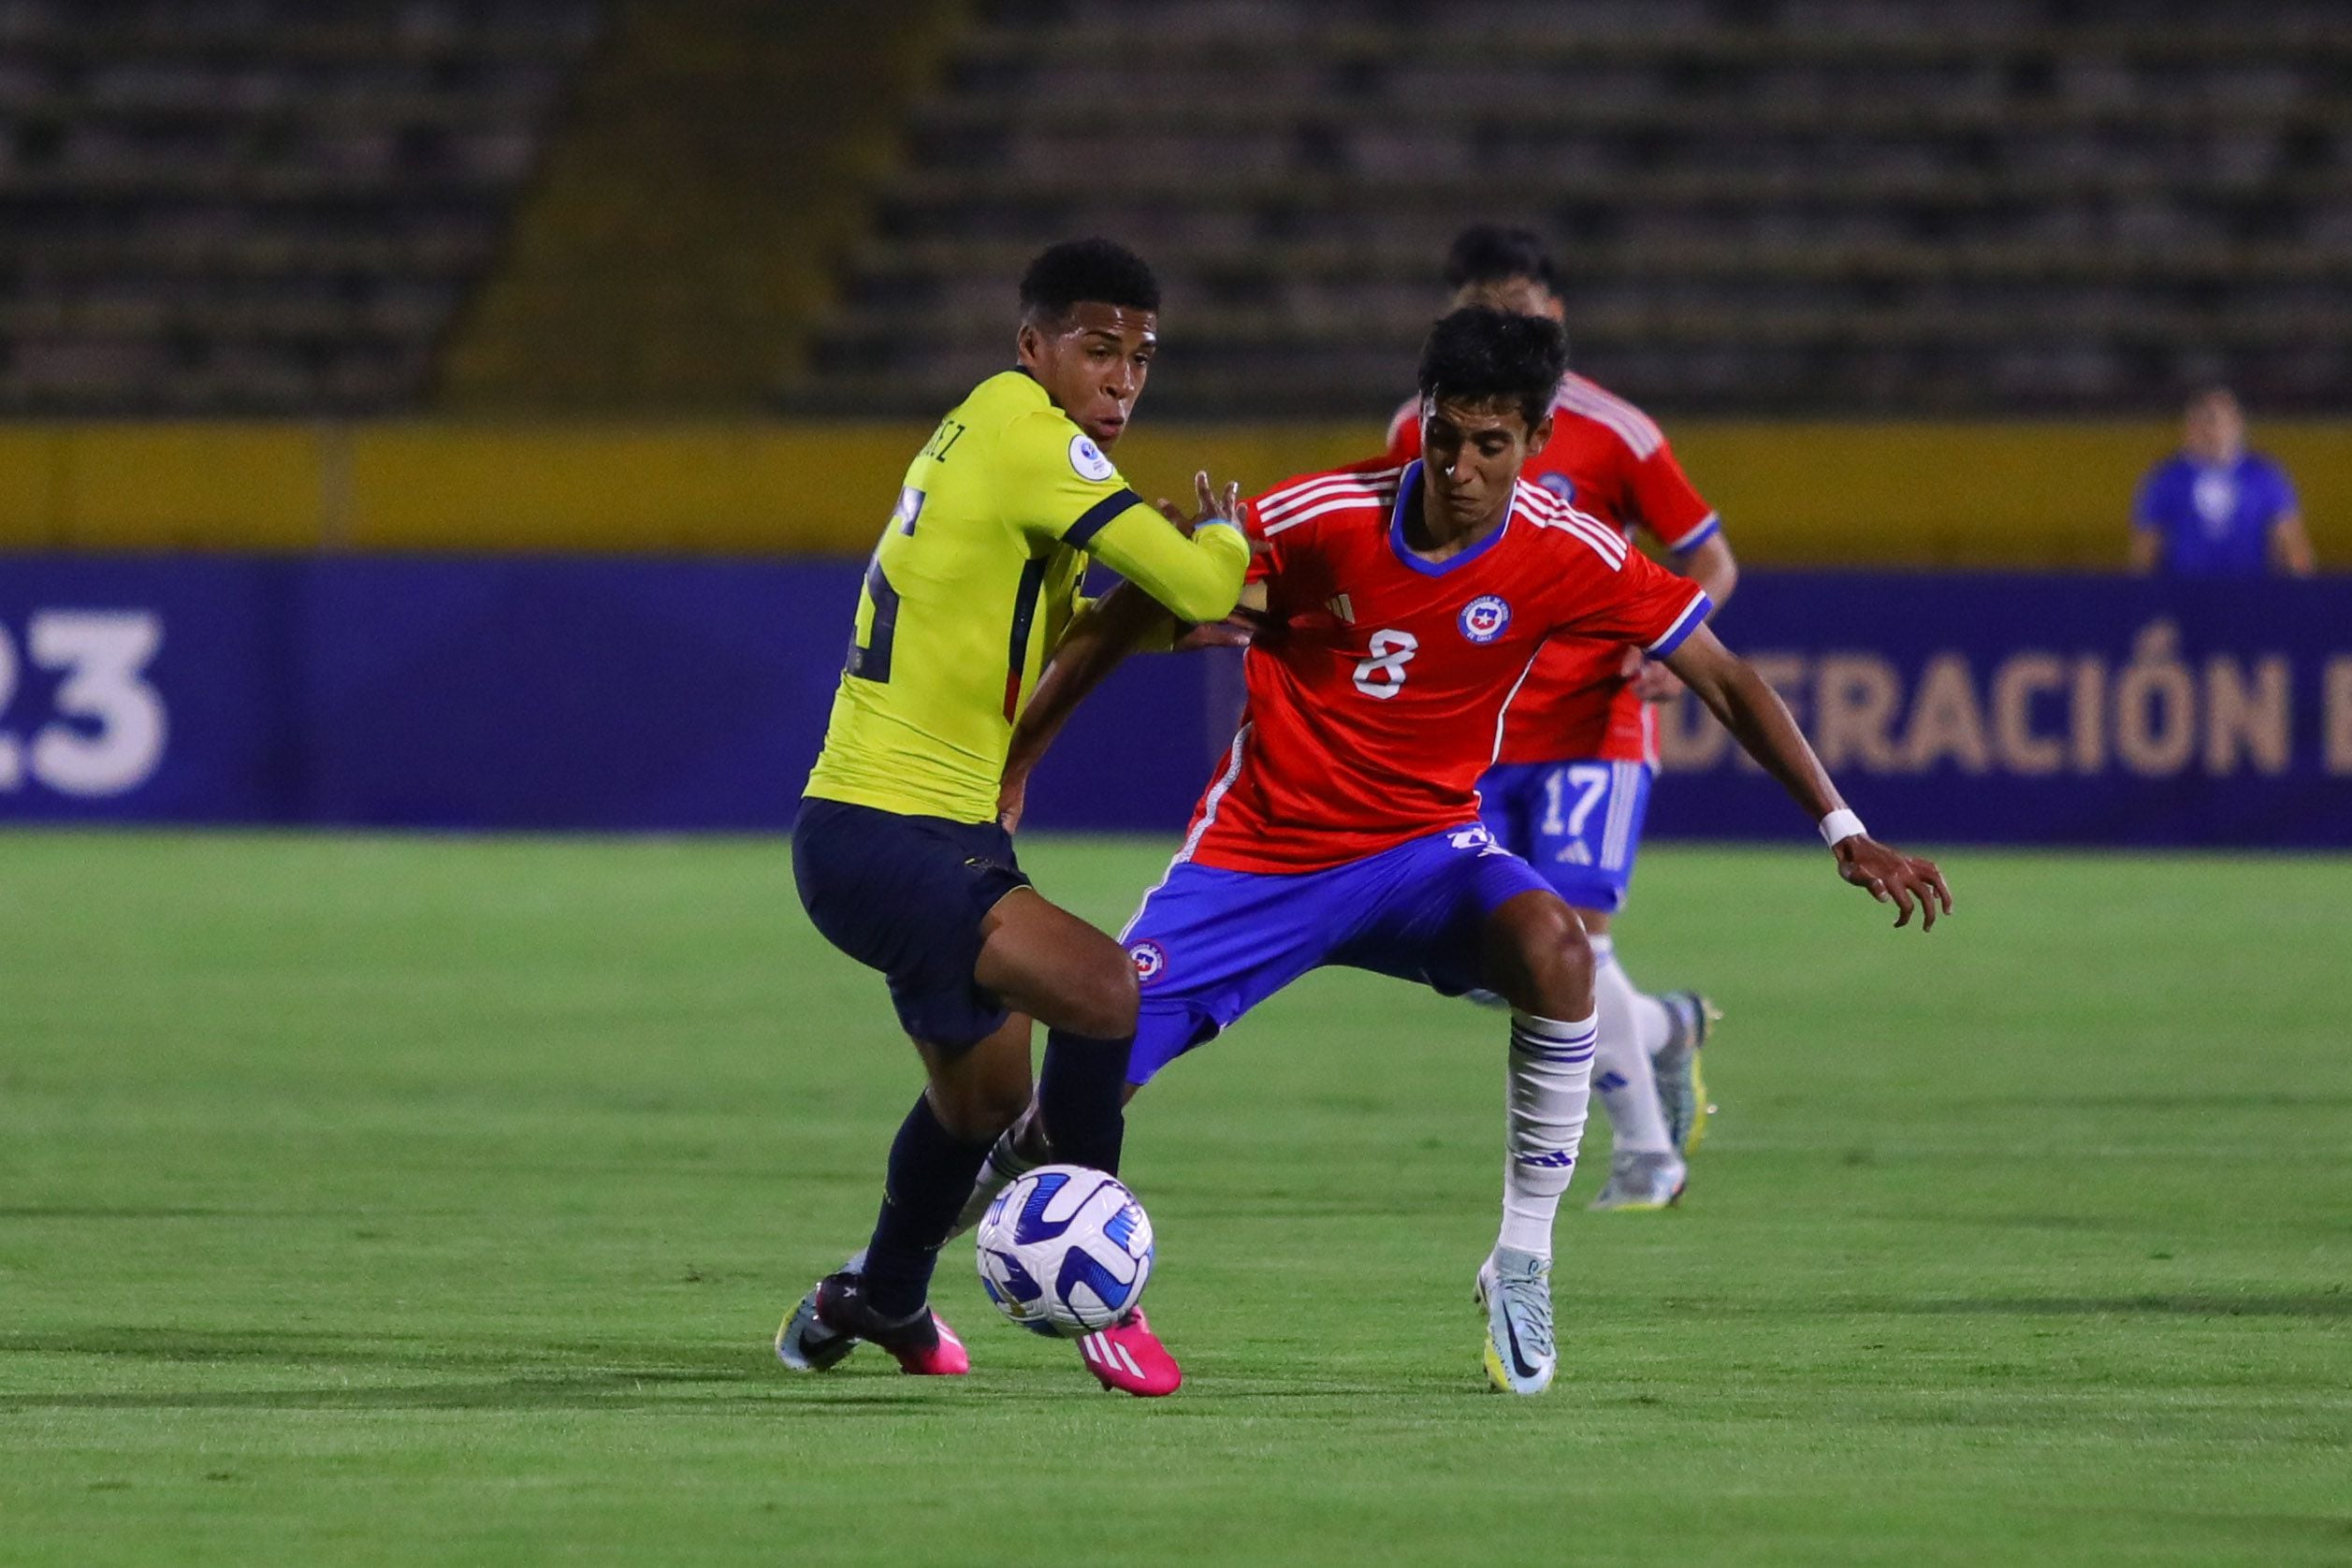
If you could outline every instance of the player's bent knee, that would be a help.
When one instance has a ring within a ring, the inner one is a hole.
[[[1498,989],[1517,1009],[1560,1020],[1588,1017],[1593,1007],[1593,958],[1584,924],[1567,905],[1556,898],[1531,894],[1511,900],[1496,911]]]
[[[1563,906],[1541,936],[1539,951],[1531,965],[1538,980],[1543,1017],[1577,1020],[1592,1012],[1594,963],[1588,935],[1580,920]]]
[[[1071,1032],[1095,1038],[1120,1039],[1135,1033],[1140,1004],[1140,991],[1133,966],[1123,951],[1111,944],[1114,962],[1088,964],[1073,988],[1069,1021],[1063,1025]]]
[[[1020,904],[1009,897],[995,915],[975,974],[982,985],[1054,1029],[1090,1038],[1119,1038],[1134,1032],[1140,994],[1131,961],[1119,942],[1034,895]]]

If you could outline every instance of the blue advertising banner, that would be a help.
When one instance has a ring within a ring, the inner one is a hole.
[[[378,558],[181,558],[0,557],[0,820],[312,824],[465,829],[778,830],[788,825],[840,671],[860,568],[849,562]],[[2186,588],[2102,577],[1750,573],[1717,625],[1784,692],[1873,829],[1914,841],[2352,847],[2352,579]],[[1031,823],[1169,833],[1180,828],[1230,733],[1240,691],[1230,655],[1136,659],[1081,711],[1031,791]],[[1652,832],[1717,837],[1804,836],[1808,825],[1687,697],[1661,715],[1667,778],[1653,796]]]
[[[291,683],[306,656],[296,588],[305,569],[294,563],[228,559],[82,559],[0,558],[0,816],[31,818],[264,822],[285,819],[294,804],[302,759]]]
[[[0,556],[0,820],[375,826],[467,830],[784,831],[819,746],[849,636],[861,567],[839,561],[683,561],[487,558],[170,559]],[[1136,660],[1079,715],[1030,792],[1030,820],[1045,826],[1163,830],[1182,824],[1225,737],[1209,735],[1210,691],[1231,675],[1200,659]]]
[[[2352,848],[2352,579],[2186,584],[2096,575],[1751,574],[1715,625],[1780,691],[1872,831],[1909,841]],[[1650,827],[1667,835],[1805,837],[1809,825],[1687,694],[1661,714],[1661,755],[1668,777],[1653,795]]]

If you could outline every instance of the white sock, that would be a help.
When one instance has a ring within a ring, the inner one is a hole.
[[[1513,1012],[1510,1041],[1507,1104],[1508,1119],[1503,1219],[1498,1245],[1550,1258],[1554,1218],[1570,1181],[1587,1115],[1596,1025],[1594,1018],[1566,1023]]]
[[[1594,982],[1599,1022],[1598,1041],[1592,1082],[1611,1124],[1614,1150],[1619,1153],[1673,1153],[1657,1090],[1651,1055],[1665,1044],[1672,1024],[1662,1002],[1637,992],[1615,956],[1612,937],[1597,936],[1590,939],[1595,965]]]
[[[1018,1151],[1016,1140],[1024,1123],[1018,1121],[1001,1136],[992,1147],[976,1178],[974,1186],[949,1236],[950,1241],[975,1227],[995,1197],[1035,1166]]]
[[[1625,995],[1631,998],[1633,1024],[1639,1047],[1646,1055],[1654,1056],[1668,1043],[1676,1026],[1671,1013],[1662,999],[1633,988],[1629,977],[1616,959],[1613,936],[1603,935],[1588,938],[1596,964],[1596,993],[1599,988],[1599,969],[1605,967],[1615,970],[1615,979],[1623,981]]]

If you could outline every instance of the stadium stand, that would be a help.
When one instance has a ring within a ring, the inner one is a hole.
[[[1515,216],[1557,236],[1569,261],[1569,317],[1581,369],[1633,398],[1682,412],[1980,414],[2143,410],[2168,405],[2185,384],[2227,378],[2266,410],[2340,407],[2352,361],[2352,15],[2334,0],[2222,7],[2170,0],[999,0],[980,6],[914,120],[907,163],[881,190],[874,230],[847,267],[842,303],[782,388],[787,407],[875,413],[933,409],[1004,360],[1004,283],[1038,242],[1073,231],[1108,231],[1145,249],[1167,275],[1172,351],[1155,402],[1161,414],[1372,415],[1391,405],[1401,365],[1436,303],[1431,271],[1448,236],[1466,217]]]
[[[598,7],[579,0],[0,0],[0,412],[53,414],[373,414],[414,405],[429,385],[436,353],[463,300],[490,267],[573,65],[596,36]]]
[[[932,76],[936,51],[958,7],[952,0],[905,0],[880,10],[862,0],[608,0],[599,45],[577,77],[563,131],[554,138],[501,262],[466,314],[442,363],[435,405],[457,413],[757,411],[834,292],[837,258],[865,228],[867,186],[889,164],[909,95]]]

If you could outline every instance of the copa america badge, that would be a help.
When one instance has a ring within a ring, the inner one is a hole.
[[[1468,603],[1460,613],[1459,623],[1463,636],[1474,643],[1483,645],[1492,641],[1502,634],[1509,623],[1511,611],[1506,601],[1496,595],[1483,595]]]
[[[1157,943],[1146,940],[1136,944],[1128,951],[1139,983],[1148,983],[1159,977],[1165,968],[1167,960],[1164,950]]]
[[[1074,472],[1084,479],[1096,483],[1108,481],[1115,472],[1114,465],[1091,439],[1082,433],[1072,437],[1068,450],[1069,460]]]

